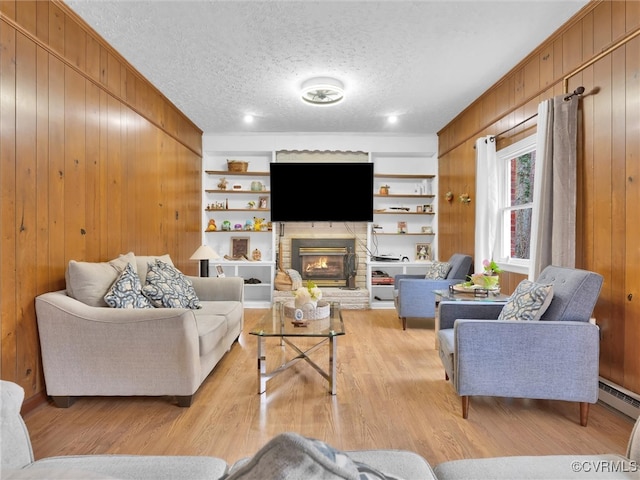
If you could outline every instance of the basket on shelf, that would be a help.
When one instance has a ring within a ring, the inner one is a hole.
[[[248,163],[250,163],[246,161],[232,160],[227,160],[227,163],[228,171],[233,172],[246,172],[248,168]]]

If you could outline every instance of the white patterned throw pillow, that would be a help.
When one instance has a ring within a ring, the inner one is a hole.
[[[160,260],[156,260],[155,263],[149,263],[146,279],[146,283],[142,289],[143,294],[148,298],[155,307],[162,308],[183,308],[198,309],[202,307],[193,286],[183,273],[174,267]]]
[[[500,314],[497,320],[513,320],[538,321],[547,309],[553,298],[553,286],[540,284],[527,280],[523,280],[516,288],[516,289],[507,301]]]
[[[451,269],[451,265],[447,262],[433,262],[427,266],[427,271],[425,275],[425,279],[446,279],[448,274]]]
[[[116,280],[111,286],[103,298],[109,307],[116,308],[153,308],[153,306],[147,298],[142,293],[142,286],[139,278],[133,268],[132,264],[128,263]]]

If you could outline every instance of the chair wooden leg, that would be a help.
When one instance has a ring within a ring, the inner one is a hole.
[[[447,372],[445,370],[445,380],[448,381],[449,379]]]
[[[468,396],[463,396],[461,397],[462,407],[462,415],[464,419],[468,419],[468,414],[470,401],[470,397]]]
[[[402,324],[403,330],[406,330],[407,322],[407,321],[406,317],[401,317],[402,319]]]
[[[587,402],[580,402],[580,425],[584,427],[588,426],[587,425],[589,409],[589,403]]]

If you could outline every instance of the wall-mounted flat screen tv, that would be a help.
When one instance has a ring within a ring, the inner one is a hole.
[[[273,222],[373,222],[373,163],[357,162],[337,162],[333,163],[317,162],[278,162],[270,164],[271,218]]]

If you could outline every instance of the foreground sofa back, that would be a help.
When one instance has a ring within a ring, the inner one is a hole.
[[[20,414],[20,410],[24,396],[24,391],[18,384],[0,380],[0,476],[3,480],[48,479],[68,480],[73,479],[83,480],[119,478],[126,479],[152,480],[178,478],[211,480],[220,478],[228,469],[227,463],[219,458],[203,456],[154,456],[132,455],[85,455],[52,457],[34,461],[34,456],[27,428]]]
[[[224,460],[215,457],[201,456],[157,456],[135,455],[74,455],[45,458],[35,461],[27,428],[19,412],[25,391],[15,383],[0,380],[0,478],[8,480],[44,479],[53,480],[81,480],[114,479],[159,480],[165,479],[212,480],[229,478],[239,480],[279,478],[293,480],[318,478],[340,480],[380,479],[409,480],[417,479],[426,480],[435,479],[428,463],[419,455],[409,451],[393,450],[371,450],[347,452],[340,452],[323,443],[289,433],[276,436],[251,458],[238,462],[232,472]]]
[[[47,392],[58,406],[67,407],[79,396],[174,396],[180,406],[189,406],[195,392],[239,336],[243,326],[244,279],[238,277],[206,278],[187,276],[203,307],[199,309],[177,308],[114,308],[88,305],[68,294],[68,290],[47,293],[37,297],[35,303],[46,388]],[[144,264],[137,267],[144,270]]]
[[[555,480],[566,479],[596,479],[605,480],[628,479],[640,480],[640,418],[638,418],[632,430],[628,444],[626,456],[615,454],[519,456],[456,460],[442,463],[433,468],[438,480],[464,480],[481,479],[508,480],[543,479]]]

